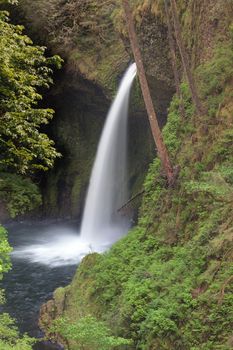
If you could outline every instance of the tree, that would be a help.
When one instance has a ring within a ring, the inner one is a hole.
[[[175,31],[175,35],[177,43],[180,53],[183,66],[188,82],[192,97],[192,100],[196,109],[197,112],[200,116],[202,113],[202,105],[198,95],[194,79],[189,65],[189,61],[187,53],[184,45],[183,42],[181,31],[181,27],[179,21],[177,8],[175,0],[171,0],[171,7],[174,26]]]
[[[161,160],[162,165],[165,171],[167,179],[169,184],[172,184],[174,177],[173,169],[171,164],[166,146],[164,143],[162,135],[159,127],[155,110],[153,104],[147,80],[142,58],[139,46],[135,29],[132,15],[130,7],[128,0],[122,0],[123,5],[125,13],[126,20],[128,28],[129,37],[132,49],[137,67],[138,71],[139,79],[144,100],[147,111],[152,133],[155,143],[157,147],[158,155]]]
[[[54,111],[50,109],[39,108],[38,103],[42,98],[38,90],[43,88],[47,88],[52,82],[52,66],[60,67],[62,61],[59,56],[54,56],[47,59],[45,55],[45,48],[33,45],[32,41],[27,36],[23,34],[23,27],[11,24],[9,20],[9,16],[8,12],[0,10],[0,117],[1,121],[0,126],[0,198],[6,205],[9,212],[12,217],[38,206],[41,202],[41,196],[37,187],[31,180],[32,176],[39,170],[45,171],[52,167],[56,158],[61,155],[56,150],[54,146],[54,142],[41,130],[41,126],[48,123],[53,116]],[[6,3],[14,4],[18,2],[14,0],[0,0],[1,10]]]
[[[168,30],[168,38],[170,51],[171,55],[171,59],[173,71],[175,82],[176,92],[178,97],[180,101],[180,105],[179,107],[181,116],[184,118],[185,116],[185,112],[184,108],[183,99],[180,87],[180,82],[178,70],[177,65],[176,54],[175,43],[173,37],[172,30],[172,26],[170,18],[169,10],[168,5],[168,0],[164,0],[165,11],[166,15]]]
[[[57,55],[51,58],[45,58],[45,48],[33,45],[32,41],[22,33],[24,27],[14,25],[9,22],[8,13],[5,11],[0,11],[0,49],[1,53],[0,60],[0,116],[1,120],[0,127],[0,171],[12,171],[22,174],[30,174],[37,170],[46,170],[53,166],[54,160],[59,154],[54,147],[54,142],[48,138],[47,134],[40,132],[41,125],[47,124],[53,115],[53,110],[38,108],[37,105],[42,98],[41,94],[37,92],[39,88],[47,88],[52,82],[51,76],[52,72],[51,65],[55,65],[60,68],[61,60]]]

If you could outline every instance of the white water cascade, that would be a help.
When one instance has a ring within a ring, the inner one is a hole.
[[[127,180],[126,176],[127,172],[126,156],[127,152],[127,123],[128,109],[130,89],[136,74],[136,65],[134,62],[128,69],[125,74],[120,85],[118,92],[108,114],[99,145],[92,173],[86,201],[84,213],[81,228],[81,239],[94,244],[108,243],[116,240],[126,229],[126,220],[121,217],[117,210],[127,201]]]
[[[109,246],[127,232],[129,228],[129,220],[121,215],[118,210],[127,200],[127,166],[126,162],[127,154],[127,121],[129,97],[132,84],[136,75],[136,64],[133,62],[127,70],[122,80],[116,96],[108,114],[99,144],[95,161],[92,172],[86,200],[80,235],[72,229],[65,226],[55,224],[43,226],[27,238],[26,243],[15,248],[12,255],[16,259],[30,260],[33,263],[37,263],[47,265],[51,267],[76,264],[87,254],[93,251],[102,252],[106,250]]]

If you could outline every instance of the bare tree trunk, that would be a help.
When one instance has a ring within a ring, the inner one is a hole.
[[[169,10],[167,0],[164,0],[165,9],[167,20],[168,32],[168,36],[169,46],[171,54],[171,59],[174,77],[175,81],[176,91],[178,97],[180,101],[179,109],[180,111],[181,117],[184,118],[185,116],[185,112],[182,94],[180,88],[180,82],[178,70],[177,65],[176,55],[175,44],[173,37],[172,30],[172,26],[170,18]]]
[[[158,155],[160,158],[169,184],[172,184],[174,179],[173,173],[173,169],[168,155],[167,149],[164,143],[163,139],[158,123],[151,96],[145,72],[141,54],[137,38],[130,6],[128,0],[122,0],[123,5],[125,13],[129,36],[132,49],[137,67],[142,92],[145,104],[147,111],[152,133],[155,143],[157,147]]]
[[[192,97],[193,102],[195,106],[197,112],[200,116],[202,113],[202,106],[199,98],[198,95],[193,76],[189,65],[189,61],[187,53],[183,43],[183,41],[181,33],[181,29],[179,21],[177,9],[176,2],[175,0],[171,0],[171,6],[174,25],[175,33],[177,44],[178,45],[181,57],[184,70],[186,74],[190,89]]]

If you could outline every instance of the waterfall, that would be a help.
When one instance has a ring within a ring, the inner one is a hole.
[[[136,75],[136,65],[132,64],[126,72],[122,80],[116,96],[108,114],[98,147],[97,153],[92,172],[85,205],[83,218],[81,226],[81,233],[79,236],[72,228],[57,224],[41,226],[38,230],[37,234],[30,234],[26,246],[24,242],[15,248],[12,255],[14,259],[28,260],[32,263],[47,265],[53,267],[76,264],[86,255],[92,251],[102,252],[129,230],[129,220],[121,215],[118,210],[127,200],[127,166],[126,162],[127,150],[127,124],[128,106],[130,90],[134,79]]]
[[[134,62],[127,70],[122,80],[116,96],[109,111],[101,137],[98,148],[96,157],[92,171],[81,227],[81,239],[87,242],[94,243],[107,243],[112,242],[118,238],[126,229],[127,221],[116,211],[127,201],[127,181],[126,177],[127,171],[126,157],[127,153],[127,121],[129,98],[130,90],[134,79],[136,75],[136,65]]]

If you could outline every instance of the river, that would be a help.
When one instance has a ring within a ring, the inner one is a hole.
[[[78,237],[78,222],[51,222],[45,221],[43,222],[32,222],[12,223],[6,226],[9,234],[9,242],[16,252],[17,250],[23,254],[12,255],[12,270],[5,276],[2,284],[6,292],[7,303],[1,311],[7,312],[16,319],[19,328],[21,332],[26,332],[30,335],[40,339],[43,335],[38,327],[38,318],[40,306],[52,297],[53,291],[58,287],[69,284],[75,272],[79,260],[77,260],[72,252],[70,258],[66,251],[71,247],[75,252],[75,247],[74,243]],[[36,350],[44,350],[61,349],[47,342],[40,342],[35,347]]]

